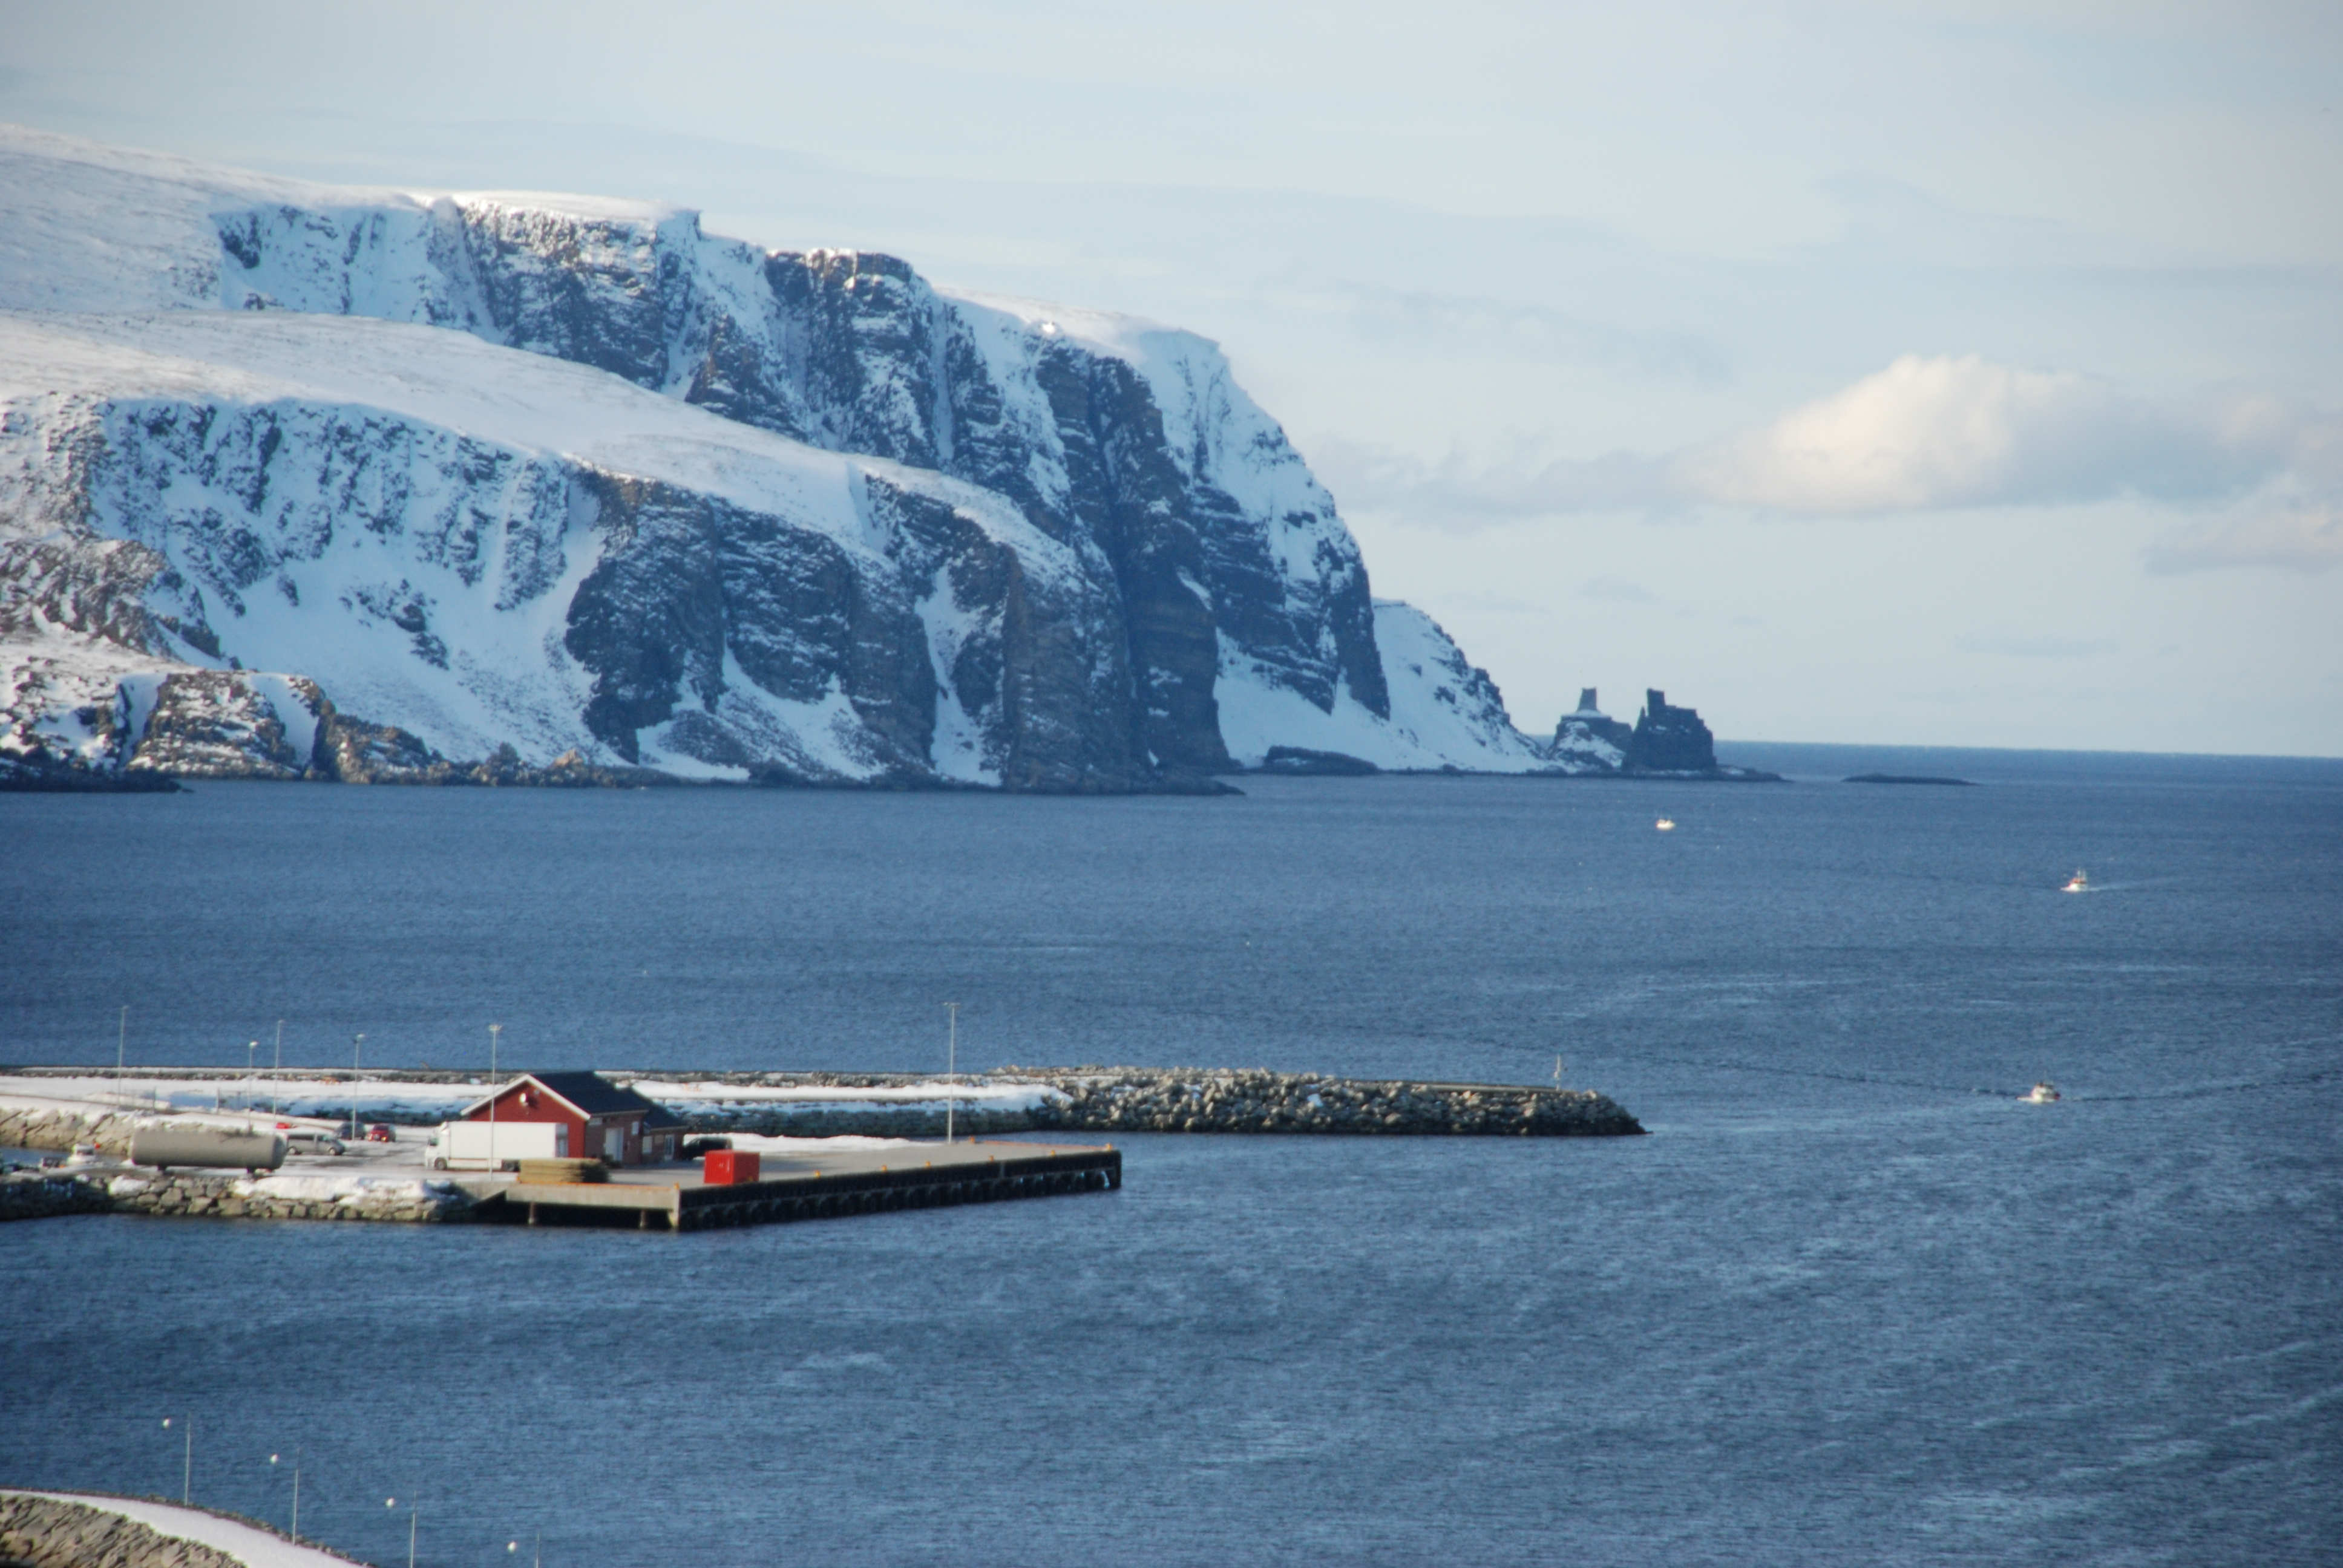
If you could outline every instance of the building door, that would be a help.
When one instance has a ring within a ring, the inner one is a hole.
[[[555,1126],[554,1153],[557,1158],[568,1156],[569,1152],[568,1144],[568,1124],[559,1123]]]
[[[623,1163],[624,1132],[622,1126],[613,1125],[606,1128],[604,1135],[604,1157],[614,1165]]]

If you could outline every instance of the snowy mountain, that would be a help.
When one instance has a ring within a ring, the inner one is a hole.
[[[1330,497],[1207,340],[1130,319],[940,291],[891,256],[775,251],[703,235],[695,213],[596,197],[413,194],[306,186],[0,127],[0,755],[30,766],[237,776],[378,778],[535,777],[641,766],[678,776],[1096,790],[1182,787],[1285,746],[1339,751],[1384,767],[1529,770],[1554,765],[1513,729],[1494,687],[1421,611],[1371,599],[1364,565]]]

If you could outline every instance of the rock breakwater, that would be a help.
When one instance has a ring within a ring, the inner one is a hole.
[[[1081,1068],[1071,1070],[1002,1070],[996,1079],[1031,1077],[1061,1091],[1035,1111],[1038,1125],[1068,1131],[1550,1137],[1636,1135],[1645,1131],[1631,1114],[1605,1096],[1591,1091],[1533,1086],[1355,1080],[1255,1070],[1163,1070],[1124,1068]]]
[[[67,1495],[0,1490],[0,1562],[11,1568],[250,1568],[261,1563],[275,1568],[340,1568],[352,1561],[310,1543],[297,1543],[267,1522],[211,1509],[94,1493]]]
[[[177,1171],[150,1172],[142,1168],[135,1173],[113,1176],[104,1190],[116,1211],[190,1217],[434,1222],[469,1219],[476,1201],[453,1182],[292,1176],[251,1177],[236,1173]]]
[[[25,1172],[0,1180],[0,1221],[85,1212],[125,1212],[167,1216],[297,1220],[441,1222],[472,1219],[478,1201],[460,1186],[444,1181],[322,1176],[249,1176],[240,1172],[136,1170]]]
[[[246,1568],[242,1560],[218,1549],[166,1534],[144,1523],[100,1507],[55,1498],[17,1493],[0,1493],[0,1562],[33,1568]]]
[[[0,1178],[0,1221],[48,1217],[70,1213],[110,1211],[114,1204],[101,1183],[72,1175],[45,1172]]]
[[[0,1107],[0,1148],[66,1150],[82,1141],[93,1144],[100,1152],[126,1156],[132,1135],[141,1122],[151,1117],[63,1103],[55,1107]]]
[[[966,1080],[965,1088],[988,1094],[1022,1084],[1046,1091],[1016,1109],[992,1109],[979,1098],[954,1107],[953,1124],[961,1134],[981,1136],[1030,1132],[1322,1133],[1342,1135],[1586,1136],[1637,1135],[1644,1131],[1631,1113],[1601,1093],[1539,1086],[1358,1080],[1257,1070],[1082,1066],[1072,1068],[1006,1067]],[[934,1101],[886,1104],[745,1100],[674,1107],[696,1132],[753,1131],[771,1136],[940,1136],[946,1118],[940,1091]],[[900,1074],[803,1073],[693,1074],[696,1083],[765,1090],[796,1088],[894,1090],[934,1081]],[[657,1098],[659,1085],[642,1081],[637,1087]]]

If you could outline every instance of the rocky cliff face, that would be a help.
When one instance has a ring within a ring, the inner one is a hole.
[[[1379,766],[1535,767],[1490,687],[1433,743],[1406,713],[1430,698],[1410,654],[1399,681],[1357,548],[1326,493],[1209,342],[1138,321],[939,291],[899,258],[844,251],[769,251],[703,234],[694,213],[613,201],[340,191],[272,182],[17,132],[0,136],[0,212],[43,239],[0,266],[0,308],[171,314],[144,321],[0,313],[15,341],[0,445],[0,615],[11,618],[9,749],[127,768],[149,738],[98,730],[164,716],[147,767],[277,778],[331,773],[298,746],[300,699],[191,676],[266,669],[312,681],[322,701],[415,738],[412,772],[509,746],[528,768],[575,749],[586,763],[711,776],[1117,790],[1193,778],[1338,730]],[[129,677],[173,681],[168,707],[142,707]],[[444,397],[450,366],[504,397]],[[547,360],[578,367],[565,387],[525,368]]]

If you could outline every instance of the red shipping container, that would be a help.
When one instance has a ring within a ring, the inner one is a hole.
[[[704,1153],[703,1180],[709,1185],[729,1185],[757,1181],[759,1178],[760,1156],[757,1151],[717,1150]]]

